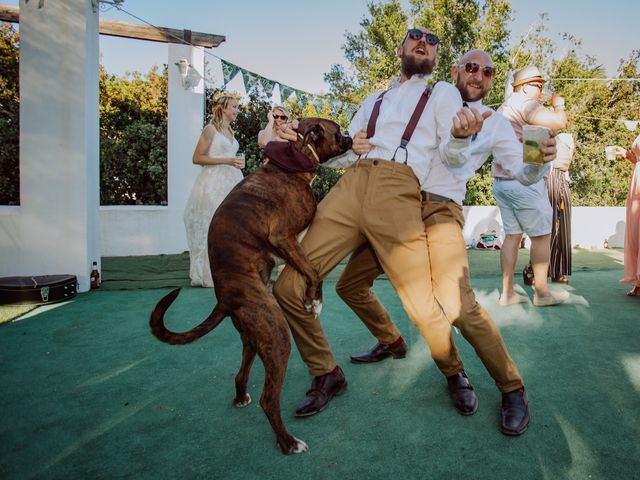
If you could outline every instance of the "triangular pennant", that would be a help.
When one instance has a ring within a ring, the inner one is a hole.
[[[251,72],[241,69],[246,91],[250,92],[259,80],[259,76]]]
[[[272,81],[263,77],[260,77],[260,83],[267,97],[269,98],[272,96],[275,85],[275,82]]]
[[[293,94],[294,90],[292,88],[282,84],[280,84],[281,101],[284,102],[289,99],[289,97]]]
[[[626,128],[630,131],[634,131],[636,128],[638,124],[638,121],[636,121],[624,120],[623,122]]]
[[[241,68],[237,66],[224,60],[221,60],[223,75],[224,85],[230,82],[236,75]]]
[[[303,107],[307,104],[309,100],[308,96],[305,92],[298,90],[294,90],[296,96],[301,106]]]

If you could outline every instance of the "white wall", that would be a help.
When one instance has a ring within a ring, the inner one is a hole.
[[[102,256],[151,255],[177,252],[167,240],[168,233],[167,229],[185,230],[182,220],[170,225],[166,223],[166,207],[132,207],[101,207],[100,211],[102,230]],[[625,207],[574,207],[572,211],[572,244],[587,248],[596,247],[602,249],[605,237],[611,247],[623,247],[624,241]],[[466,222],[463,233],[468,244],[482,232],[488,229],[495,229],[500,232],[502,227],[500,215],[497,207],[473,206],[475,207],[464,207]],[[187,251],[186,244],[184,249],[179,251]]]
[[[605,238],[608,242],[610,247],[624,247],[624,232],[626,220],[626,212],[625,207],[572,207],[572,245],[584,248],[603,248]],[[478,239],[481,232],[487,230],[494,229],[503,236],[502,223],[498,207],[494,206],[474,206],[464,208],[466,222],[463,234],[467,244],[471,244],[473,239]]]
[[[99,207],[98,52],[98,19],[91,7],[91,0],[71,0],[67,2],[46,2],[44,8],[38,9],[38,2],[21,3],[21,49],[20,70],[21,92],[21,200],[20,207],[0,206],[0,276],[70,273],[78,277],[81,292],[89,289],[89,275],[92,261],[100,262],[100,257],[170,253],[180,253],[188,249],[182,216],[189,194],[201,167],[193,164],[191,158],[204,123],[204,48],[173,44],[168,45],[169,82],[168,89],[168,207]],[[190,72],[191,86],[184,87],[176,63],[185,57],[192,66]]]
[[[28,2],[20,0],[20,207],[16,209],[4,207],[0,215],[0,248],[2,252],[0,271],[1,275],[23,275],[69,273],[77,275],[81,292],[88,289],[91,261],[100,261],[99,229],[98,86],[98,13],[93,9],[91,0],[68,0],[64,2]]]

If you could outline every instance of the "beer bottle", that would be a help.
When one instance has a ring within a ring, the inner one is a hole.
[[[90,287],[91,289],[95,289],[99,288],[100,284],[100,276],[97,265],[97,262],[94,261],[92,267],[92,271],[90,275]]]

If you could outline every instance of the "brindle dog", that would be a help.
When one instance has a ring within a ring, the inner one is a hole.
[[[318,276],[295,238],[309,225],[315,214],[316,204],[310,185],[314,173],[287,173],[272,161],[249,175],[233,189],[215,212],[208,231],[209,246],[208,250],[217,303],[210,315],[196,327],[183,333],[170,332],[164,325],[163,315],[179,293],[179,289],[174,290],[159,301],[151,315],[150,324],[153,334],[161,341],[172,344],[187,344],[213,330],[226,316],[230,316],[241,337],[243,348],[241,366],[235,378],[236,396],[233,402],[236,407],[244,407],[252,401],[247,391],[248,374],[257,353],[264,365],[265,377],[260,403],[276,435],[278,447],[286,454],[308,451],[307,445],[287,432],[280,415],[280,394],[291,350],[290,333],[285,317],[268,286],[275,256],[279,256],[303,275],[307,282],[305,305],[311,309],[318,296]],[[325,119],[308,118],[299,120],[298,130],[299,138],[294,146],[316,166],[351,149],[351,139],[342,133],[336,123]]]

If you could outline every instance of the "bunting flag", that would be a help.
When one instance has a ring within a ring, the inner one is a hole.
[[[223,88],[240,73],[247,93],[258,86],[263,90],[267,97],[271,98],[276,84],[279,83],[280,87],[280,98],[283,103],[291,98],[294,94],[301,107],[311,103],[319,114],[322,109],[326,100],[333,116],[337,116],[343,112],[350,117],[357,111],[358,105],[344,102],[335,99],[331,99],[299,90],[269,79],[224,60],[220,58],[223,77]]]
[[[241,69],[241,68],[235,65],[225,61],[221,60],[222,69],[223,73],[224,85],[228,84],[236,75]]]
[[[259,76],[253,73],[243,69],[241,69],[242,76],[244,81],[246,92],[250,92],[255,86],[258,82],[259,80]]]
[[[263,77],[260,77],[260,83],[267,97],[269,98],[273,95],[273,91],[275,86],[275,82],[271,82],[271,81]]]
[[[294,89],[285,85],[280,84],[280,88],[281,98],[282,102],[288,100],[293,93]]]

